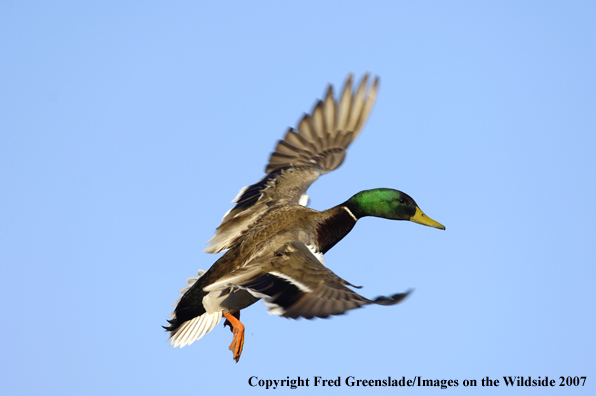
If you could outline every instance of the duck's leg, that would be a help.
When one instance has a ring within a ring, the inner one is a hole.
[[[244,326],[239,320],[240,314],[240,310],[234,314],[232,314],[225,312],[223,314],[226,319],[223,326],[229,325],[234,335],[233,340],[229,348],[233,353],[233,359],[238,362],[243,349],[244,341]]]

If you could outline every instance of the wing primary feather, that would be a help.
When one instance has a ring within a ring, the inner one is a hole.
[[[350,116],[347,129],[351,131],[354,131],[359,119],[361,115],[361,111],[364,105],[365,100],[364,98],[364,94],[366,83],[368,79],[368,73],[363,77],[356,94],[352,100],[352,106],[350,110]]]
[[[340,131],[346,131],[348,118],[351,105],[352,95],[351,89],[352,83],[352,75],[350,74],[346,82],[338,107],[338,120],[337,129]]]
[[[378,88],[379,82],[379,78],[377,77],[374,82],[368,93],[366,101],[359,120],[355,128],[356,137],[359,133],[369,116],[376,99]]]
[[[326,129],[325,127],[324,120],[323,107],[324,105],[322,101],[319,101],[312,112],[311,125],[316,133],[319,149],[321,152],[327,148],[325,144]]]
[[[335,130],[336,116],[335,101],[333,97],[333,89],[331,85],[330,85],[327,91],[327,94],[325,98],[324,113],[325,123],[326,129],[326,133],[329,134],[333,133]]]

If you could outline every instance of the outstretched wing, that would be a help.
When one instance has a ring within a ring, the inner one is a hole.
[[[371,86],[367,86],[368,74],[363,77],[356,91],[352,92],[352,76],[349,75],[340,98],[336,101],[333,95],[333,88],[329,86],[325,99],[316,104],[311,114],[305,114],[295,129],[289,129],[283,140],[279,141],[265,169],[266,175],[258,182],[242,189],[236,198],[232,202],[236,204],[224,217],[205,252],[214,254],[230,248],[248,228],[252,224],[271,207],[277,205],[292,205],[305,204],[302,200],[307,189],[318,177],[339,167],[345,158],[347,148],[358,135],[371,111],[378,89],[378,77]]]
[[[270,307],[270,313],[294,319],[301,317],[309,319],[316,317],[325,318],[329,316],[342,314],[346,311],[369,304],[390,305],[396,304],[403,300],[410,292],[401,293],[388,297],[378,297],[374,300],[369,300],[347,287],[352,285],[335,274],[323,265],[317,259],[304,243],[296,241],[286,243],[269,256],[228,275],[207,287],[206,291],[232,285],[238,286],[246,289],[256,296],[263,298],[266,305]]]

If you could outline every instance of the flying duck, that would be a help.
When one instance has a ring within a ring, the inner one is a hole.
[[[308,200],[307,189],[318,177],[339,167],[344,160],[348,146],[356,139],[372,109],[378,89],[378,77],[369,86],[367,74],[353,93],[351,74],[339,98],[335,99],[330,85],[324,99],[316,104],[311,114],[304,115],[295,129],[289,129],[283,139],[279,141],[265,169],[266,175],[258,182],[242,189],[233,201],[235,205],[223,218],[205,252],[216,253],[227,251],[206,271],[200,270],[197,276],[188,279],[165,328],[170,334],[169,340],[174,347],[189,345],[211,331],[223,318],[234,334],[230,348],[237,363],[244,346],[244,327],[240,320],[240,311],[262,298],[270,313],[289,318],[327,318],[368,304],[393,305],[404,299],[408,292],[368,299],[349,288],[356,287],[338,276],[325,266],[323,255],[349,233],[361,217],[370,216],[396,220],[406,220],[444,230],[444,226],[425,215],[409,195],[393,189],[383,188],[361,191],[339,205],[321,212],[305,206]]]

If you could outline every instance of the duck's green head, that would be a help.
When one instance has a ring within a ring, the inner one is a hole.
[[[371,216],[397,220],[408,220],[420,224],[436,228],[445,230],[444,226],[425,215],[410,196],[400,191],[386,188],[379,188],[359,192],[343,204],[358,218],[367,216]]]

